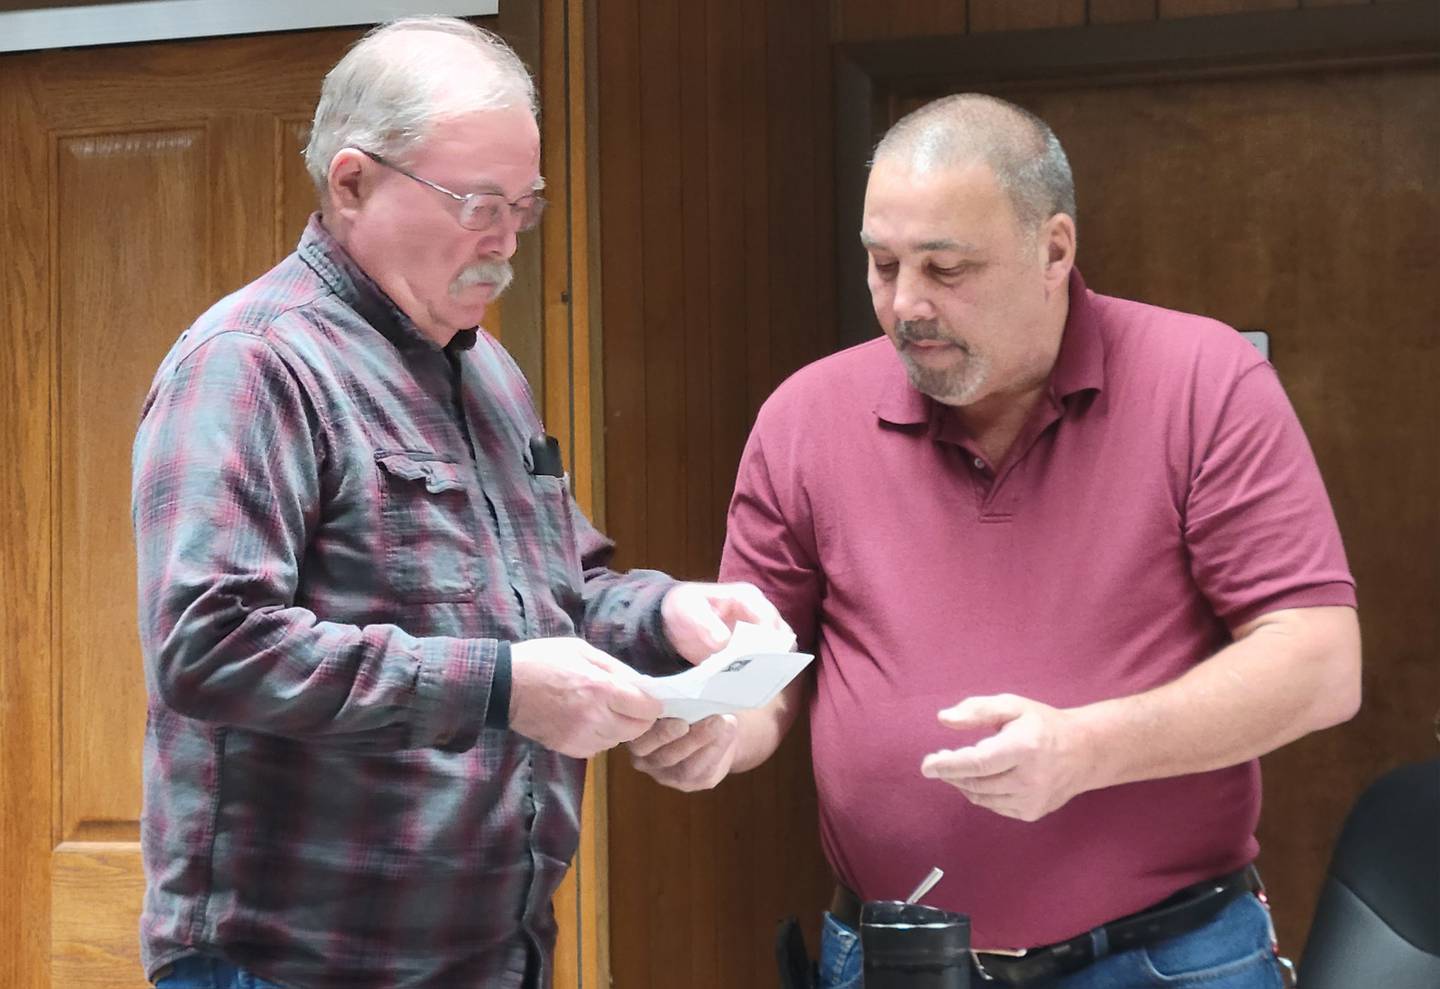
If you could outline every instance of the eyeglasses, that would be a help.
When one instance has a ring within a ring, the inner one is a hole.
[[[474,193],[463,195],[421,177],[379,155],[364,149],[357,149],[379,164],[443,194],[460,203],[458,221],[463,228],[479,232],[488,231],[499,222],[502,207],[508,208],[510,215],[516,222],[518,231],[527,231],[538,225],[547,202],[541,195],[532,193],[512,202],[506,201],[500,193]]]

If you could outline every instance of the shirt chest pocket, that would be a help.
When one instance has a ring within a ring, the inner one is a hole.
[[[409,603],[435,603],[473,600],[477,589],[477,547],[474,510],[463,466],[433,454],[414,451],[380,451],[376,452],[381,514],[381,552],[386,581],[400,600]]]

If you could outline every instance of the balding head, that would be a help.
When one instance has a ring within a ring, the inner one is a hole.
[[[890,128],[875,150],[874,160],[901,164],[920,175],[938,169],[954,169],[982,163],[989,167],[1010,201],[1021,227],[1030,233],[1058,212],[1075,218],[1076,209],[1073,179],[1067,158],[1056,136],[1042,120],[1020,107],[984,94],[959,94],[938,99],[908,114]]]
[[[523,63],[501,38],[461,20],[439,16],[400,19],[377,27],[355,44],[325,78],[305,154],[307,169],[323,196],[332,159],[342,148],[355,147],[403,164],[436,122],[480,111],[525,107],[533,116],[538,110],[533,82]]]

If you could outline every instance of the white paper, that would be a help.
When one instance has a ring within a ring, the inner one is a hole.
[[[692,723],[714,715],[762,707],[775,697],[814,658],[809,654],[791,652],[795,642],[793,634],[744,622],[738,622],[726,647],[694,667],[679,674],[661,677],[642,676],[638,685],[664,703],[662,717],[677,718]]]

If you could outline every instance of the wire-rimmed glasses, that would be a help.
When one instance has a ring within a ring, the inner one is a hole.
[[[501,193],[483,192],[460,194],[422,177],[376,153],[363,149],[356,149],[377,163],[447,196],[460,204],[457,219],[461,226],[471,231],[482,232],[492,229],[499,221],[502,207],[509,210],[517,225],[517,231],[527,231],[538,225],[547,202],[542,195],[533,192],[515,201],[506,201]]]

